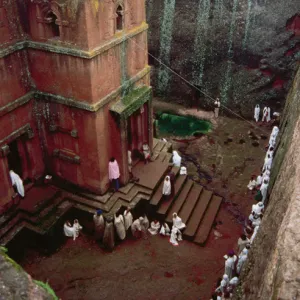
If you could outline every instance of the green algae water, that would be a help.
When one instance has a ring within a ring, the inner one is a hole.
[[[179,136],[183,137],[192,136],[196,135],[200,133],[204,134],[210,131],[212,127],[212,125],[209,121],[198,119],[192,116],[181,116],[165,113],[161,113],[156,121],[156,127],[158,130],[160,135],[166,135]]]

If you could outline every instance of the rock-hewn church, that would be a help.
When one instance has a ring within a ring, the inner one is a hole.
[[[10,201],[14,193],[8,171],[12,169],[28,184],[39,180],[47,173],[96,193],[104,194],[108,187],[108,161],[112,155],[116,158],[120,167],[122,184],[129,181],[127,150],[140,149],[144,141],[152,148],[152,122],[150,72],[147,60],[147,25],[145,21],[145,0],[130,1],[126,0],[85,1],[65,0],[54,1],[34,0],[19,0],[6,5],[6,0],[0,0],[0,107],[0,155],[0,185],[1,207]]]

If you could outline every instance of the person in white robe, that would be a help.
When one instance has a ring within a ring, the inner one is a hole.
[[[114,249],[115,245],[115,232],[114,228],[113,217],[112,216],[108,216],[106,219],[105,229],[103,239],[103,244],[106,249],[110,251],[111,251]]]
[[[248,218],[251,223],[254,221],[254,215],[252,211]]]
[[[97,210],[93,217],[94,224],[95,228],[95,239],[98,240],[102,239],[103,237],[104,232],[105,228],[105,221],[101,210]]]
[[[128,150],[128,171],[131,179],[133,177],[132,170],[132,154],[130,150]]]
[[[172,245],[174,246],[178,246],[178,241],[182,241],[182,236],[181,232],[178,228],[173,226],[171,232],[170,240],[169,240]]]
[[[262,183],[262,178],[263,174],[262,174],[258,176],[257,175],[256,183],[256,187],[260,186]]]
[[[228,255],[228,257],[225,262],[225,274],[228,275],[229,281],[232,278],[235,267],[235,264],[237,260],[237,256],[235,255],[233,251],[231,251]]]
[[[187,175],[187,171],[186,167],[182,166],[180,169],[180,175]]]
[[[254,215],[254,220],[252,221],[252,225],[255,226],[260,226],[261,222],[261,215]]]
[[[174,166],[179,167],[181,166],[181,161],[182,159],[179,155],[177,151],[173,151],[173,155],[172,159]]]
[[[269,122],[271,121],[271,109],[272,108],[268,107],[267,112],[268,112],[266,121]]]
[[[142,236],[142,227],[141,223],[143,222],[143,218],[141,217],[137,219],[132,223],[131,227],[132,235],[136,238],[141,238]]]
[[[162,193],[164,197],[164,198],[168,198],[171,194],[171,184],[170,177],[168,176],[166,176],[164,182],[163,186]]]
[[[256,226],[254,229],[253,233],[250,239],[250,244],[252,244],[258,232],[259,228],[259,226]]]
[[[79,235],[79,234],[82,229],[82,227],[79,223],[78,219],[75,219],[74,222],[73,227],[75,230],[75,234],[73,239],[75,240]]]
[[[12,170],[9,171],[9,172],[12,184],[12,186],[15,186],[18,193],[21,197],[24,197],[25,195],[25,191],[24,187],[23,182],[19,175],[17,174]]]
[[[279,128],[276,126],[274,126],[272,130],[271,135],[273,137],[276,139],[279,132]]]
[[[269,142],[269,147],[273,147],[274,148],[276,144],[276,138],[273,136],[271,136]]]
[[[219,110],[220,110],[221,103],[219,98],[216,98],[216,101],[214,103],[214,112],[215,118],[218,118],[219,114]]]
[[[260,106],[257,104],[255,107],[254,114],[254,118],[257,123],[259,120],[260,110]]]
[[[252,176],[250,180],[248,186],[247,184],[247,188],[251,191],[256,187],[256,181],[254,176]]]
[[[151,222],[151,225],[149,229],[147,230],[149,231],[151,235],[156,235],[158,233],[160,226],[160,222],[159,224],[158,220],[155,220]]]
[[[66,221],[64,224],[64,235],[68,237],[73,237],[73,240],[77,239],[76,238],[75,229],[71,224],[69,221]]]
[[[231,280],[230,280],[228,284],[228,288],[229,292],[233,292],[234,288],[235,289],[239,282],[239,280],[238,276],[233,277]]]
[[[269,182],[266,180],[265,179],[263,183],[260,188],[260,189],[262,196],[262,202],[264,203],[266,199],[267,195],[268,188]]]
[[[150,148],[149,146],[145,141],[142,146],[142,151],[144,156],[144,160],[145,164],[150,162],[151,158]]]
[[[160,230],[160,234],[165,236],[165,235],[169,236],[170,234],[170,229],[167,223],[162,223],[161,229]]]
[[[262,214],[263,210],[264,210],[264,206],[263,202],[259,202],[259,203],[252,205],[252,211],[255,215],[259,215]]]
[[[114,215],[114,225],[116,229],[117,234],[120,240],[124,240],[126,236],[126,234],[125,223],[124,218],[122,214],[117,214],[119,215]]]
[[[149,221],[148,216],[147,218],[146,214],[143,215],[143,220],[141,224],[142,228],[142,230],[145,234],[146,233],[149,227],[150,222]]]
[[[273,159],[270,155],[271,154],[268,154],[265,159],[264,163],[263,170],[269,169],[270,170],[272,165]]]
[[[173,227],[175,227],[179,229],[180,230],[184,229],[186,226],[182,221],[182,219],[176,214],[178,213],[173,213]]]
[[[240,274],[247,259],[247,254],[244,254],[240,256],[237,264],[237,274]]]
[[[125,209],[123,216],[124,214],[124,223],[126,231],[131,227],[133,221],[133,217],[131,213],[131,210],[128,206],[126,210]]]
[[[229,278],[227,274],[225,274],[224,273],[223,278],[221,282],[219,288],[218,286],[216,290],[215,291],[215,292],[219,292],[219,291],[223,293],[223,291],[224,293],[229,283]]]
[[[263,174],[262,181],[263,183],[265,180],[269,182],[270,178],[270,174],[271,174],[270,170],[266,169]]]
[[[267,119],[268,112],[268,108],[266,107],[264,107],[263,111],[262,122],[266,121]]]

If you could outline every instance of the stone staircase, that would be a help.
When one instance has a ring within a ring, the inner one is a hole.
[[[103,210],[104,214],[115,214],[120,208],[129,206],[134,207],[138,204],[140,200],[148,200],[150,205],[161,220],[165,219],[168,223],[172,224],[172,213],[177,212],[188,226],[184,232],[185,238],[202,245],[205,243],[219,208],[222,199],[214,195],[209,191],[189,180],[186,175],[179,175],[179,168],[173,166],[172,170],[176,176],[174,197],[165,202],[162,202],[162,192],[163,180],[168,171],[169,163],[172,156],[170,152],[172,145],[154,138],[152,162],[146,165],[142,162],[136,161],[133,170],[134,175],[140,179],[138,183],[130,183],[120,189],[115,193],[108,193],[102,196],[76,190],[71,188],[63,189],[58,185],[54,185],[38,187],[33,187],[27,194],[25,199],[13,210],[6,213],[0,217],[0,245],[6,245],[22,230],[26,228],[41,235],[47,234],[55,225],[60,220],[73,208],[74,208],[92,215],[98,209]]]
[[[165,220],[171,227],[172,223],[172,216],[175,211],[182,219],[182,221],[187,225],[183,233],[184,238],[203,246],[208,238],[211,229],[220,207],[222,201],[221,197],[215,195],[210,191],[188,179],[186,175],[178,175],[179,169],[178,167],[176,171],[173,167],[173,171],[177,176],[175,182],[175,191],[174,196],[166,201],[163,201],[161,196],[156,192],[150,200],[150,204],[158,207],[157,211],[158,219],[161,221]]]

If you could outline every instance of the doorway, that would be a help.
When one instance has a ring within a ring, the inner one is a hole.
[[[10,151],[10,152],[7,157],[8,161],[9,170],[13,170],[16,173],[21,177],[23,176],[22,163],[21,157],[18,148],[18,144],[17,140],[15,140],[8,144]]]

